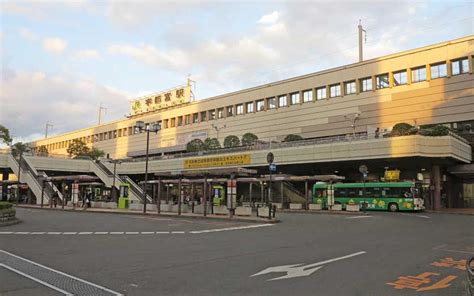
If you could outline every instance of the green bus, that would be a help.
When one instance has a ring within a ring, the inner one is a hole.
[[[329,184],[322,182],[317,182],[313,187],[313,198],[312,203],[321,204],[322,208],[326,208],[330,205],[335,204],[341,204],[344,210],[347,204],[359,204],[363,209],[364,205],[367,210],[388,210],[393,212],[400,211],[420,211],[424,209],[424,201],[422,198],[422,187],[420,183],[406,181],[404,182],[377,182],[357,183],[341,183]]]

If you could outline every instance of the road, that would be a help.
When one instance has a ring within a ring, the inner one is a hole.
[[[69,293],[115,295],[382,295],[464,295],[465,272],[462,268],[463,260],[474,253],[474,216],[424,213],[412,214],[373,212],[366,215],[278,214],[282,222],[272,225],[196,219],[132,216],[128,215],[17,209],[17,215],[24,223],[0,228],[0,295],[63,295]]]

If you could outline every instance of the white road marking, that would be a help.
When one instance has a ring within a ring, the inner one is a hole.
[[[82,235],[89,235],[93,233],[94,232],[80,232],[77,234]]]
[[[185,232],[183,231],[172,231],[171,234],[185,234]]]
[[[155,234],[155,232],[141,232],[141,234]]]
[[[216,232],[227,231],[236,230],[249,229],[263,227],[273,226],[273,224],[258,224],[256,225],[243,226],[235,227],[223,228],[204,230],[195,231],[191,231],[188,233],[194,234],[207,233]]]
[[[15,234],[25,235],[26,234],[30,234],[30,232],[15,232]]]
[[[81,282],[95,287],[99,289],[110,293],[119,296],[123,295],[122,294],[104,287],[98,285],[76,277],[57,270],[48,267],[27,259],[13,254],[3,250],[0,250],[3,253],[21,260],[25,261],[29,263],[45,269],[63,276],[68,277]],[[62,293],[64,293],[67,295],[73,295],[68,292],[61,290]],[[55,290],[60,291],[60,289],[56,288]],[[34,280],[30,275],[29,279],[30,277],[33,281]],[[5,266],[4,264],[1,265]],[[24,275],[27,276],[28,278],[28,275]]]
[[[139,234],[139,232],[125,232],[126,235],[132,234],[133,235]]]
[[[362,216],[356,216],[346,217],[346,219],[357,219],[365,218],[369,218],[373,217],[369,215],[364,215]]]
[[[432,218],[430,216],[422,215],[417,215],[405,213],[401,213],[401,215],[406,216],[416,217],[421,218],[428,219]]]
[[[306,276],[310,275],[323,267],[322,265],[341,260],[361,255],[367,253],[364,251],[358,252],[343,256],[323,261],[311,264],[306,265],[302,264],[296,264],[280,266],[272,267],[267,268],[251,276],[252,277],[275,272],[286,273],[286,275],[275,278],[270,279],[266,281],[278,280]]]
[[[417,217],[428,219],[432,218],[431,217],[423,215],[417,215]]]
[[[66,235],[75,235],[78,233],[76,232],[64,232],[61,234]]]
[[[32,232],[29,234],[36,235],[42,235],[46,233],[47,232]]]
[[[0,234],[11,234],[14,232],[9,231],[11,232],[0,232]]]
[[[57,291],[65,295],[73,295],[73,294],[58,288],[48,283],[29,275],[22,272],[18,270],[4,264],[0,263],[0,267],[1,266],[7,269],[25,277],[30,279],[43,285],[47,287]]]
[[[110,234],[115,235],[121,235],[125,233],[123,232],[110,232]]]
[[[94,234],[99,235],[105,235],[109,233],[107,232],[94,232]]]
[[[157,231],[154,233],[159,234],[170,234],[170,232],[168,231]]]
[[[58,235],[62,233],[60,232],[47,232],[48,236],[49,234],[54,235]]]

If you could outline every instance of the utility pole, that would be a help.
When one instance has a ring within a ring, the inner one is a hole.
[[[48,136],[48,130],[51,126],[51,130],[53,127],[53,125],[49,123],[49,120],[46,124],[45,135],[45,140]]]
[[[363,38],[362,36],[364,32],[365,34],[365,43],[366,41],[366,32],[363,28],[361,24],[361,20],[359,20],[358,31],[359,56],[359,62],[362,62],[363,60],[363,41],[362,43]]]
[[[102,102],[99,107],[98,118],[98,124],[100,127],[101,123],[101,115],[103,109],[106,113],[107,109],[108,108],[103,107],[102,104]]]

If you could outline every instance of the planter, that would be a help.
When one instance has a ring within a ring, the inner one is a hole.
[[[229,215],[229,211],[226,206],[214,206],[213,211],[214,214],[217,215]]]
[[[200,204],[202,205],[195,205],[194,208],[194,213],[197,214],[204,214],[204,205]],[[211,213],[211,206],[209,205],[207,205],[207,208],[206,213],[209,214]]]
[[[172,210],[172,205],[170,204],[161,204],[160,207],[160,211],[165,212],[171,212]]]
[[[282,209],[282,203],[272,203],[272,205],[276,206],[277,209]]]
[[[240,216],[251,216],[252,214],[252,208],[250,207],[237,207],[235,210],[235,215]]]
[[[309,210],[322,210],[322,204],[309,204],[308,207],[309,205]]]
[[[303,205],[298,203],[290,203],[290,209],[299,210],[303,208]]]
[[[356,212],[360,211],[360,205],[358,204],[347,204],[346,207],[346,211],[351,212]]]
[[[179,205],[177,203],[176,205],[172,205],[171,208],[171,212],[175,213],[179,213],[178,212]],[[183,205],[182,203],[181,208],[181,213],[186,213],[188,212],[188,208],[187,205]]]
[[[263,217],[268,218],[269,214],[269,208],[267,207],[261,207],[257,209],[258,213],[257,211],[259,217]]]
[[[340,204],[336,204],[331,206],[331,210],[336,211],[342,211],[342,205]]]
[[[143,204],[137,203],[130,203],[129,206],[129,210],[142,211],[143,209]]]

